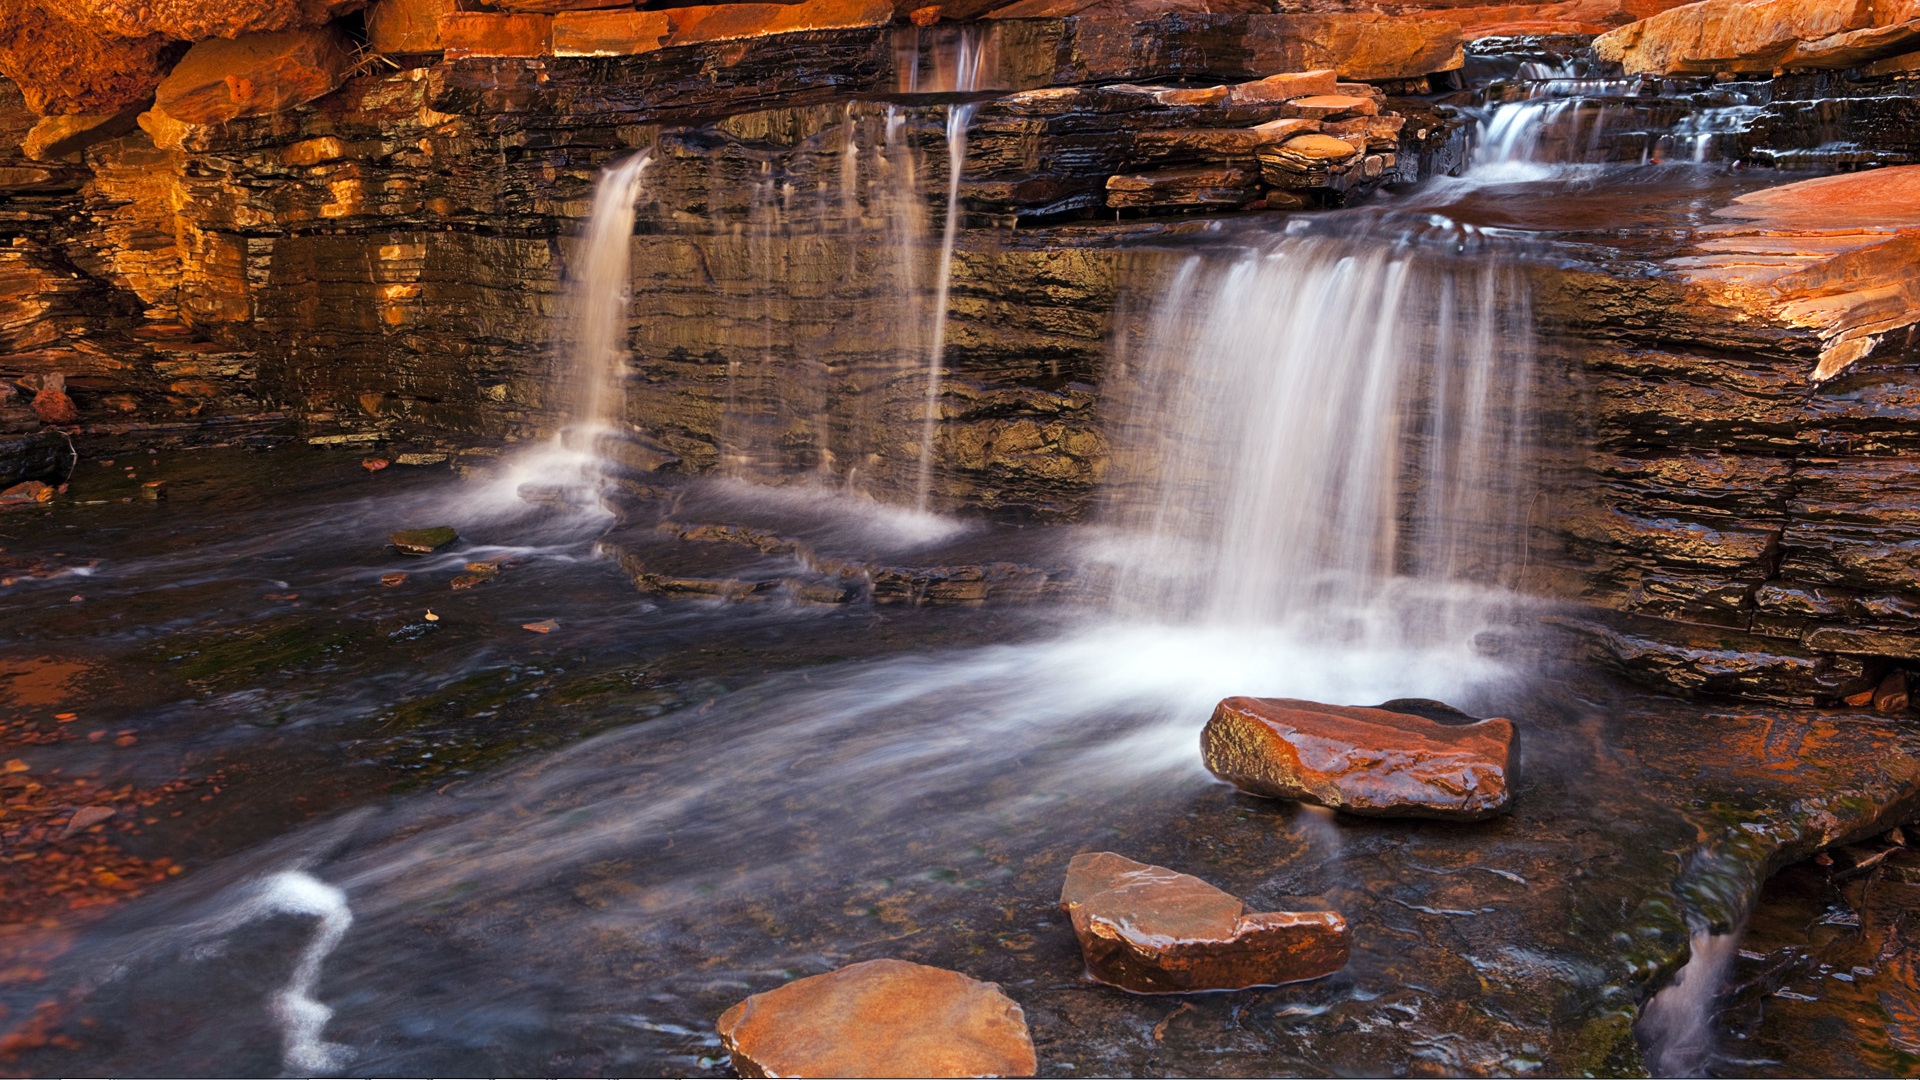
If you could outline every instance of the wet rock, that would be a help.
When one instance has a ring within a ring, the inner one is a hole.
[[[157,88],[154,108],[183,125],[221,124],[240,117],[265,115],[289,109],[328,94],[341,85],[353,66],[350,44],[338,28],[321,28],[249,35],[233,40],[217,38],[197,43]]]
[[[1350,952],[1347,923],[1332,911],[1248,913],[1239,900],[1198,878],[1104,852],[1078,854],[1071,860],[1061,895],[1093,979],[1139,993],[1179,993],[1284,984],[1323,977],[1345,966]]]
[[[0,490],[0,505],[30,505],[50,502],[56,496],[56,489],[51,485],[38,481],[25,481]]]
[[[458,538],[457,530],[449,526],[434,527],[396,531],[389,535],[389,540],[401,553],[420,555],[428,554],[454,543]]]
[[[1517,758],[1514,725],[1503,718],[1468,724],[1442,724],[1416,715],[1379,708],[1341,707],[1296,700],[1237,697],[1221,701],[1202,733],[1201,746],[1206,767],[1217,776],[1252,794],[1309,802],[1361,815],[1480,820],[1507,810]]]
[[[1620,64],[1631,74],[1702,74],[1724,71],[1765,75],[1789,67],[1844,68],[1909,50],[1920,37],[1920,5],[1902,0],[1868,4],[1852,0],[1708,0],[1669,10],[1605,34],[1594,41],[1594,51],[1604,60]]]
[[[718,1021],[719,1035],[741,1077],[832,1076],[1025,1077],[1035,1075],[1037,1061],[1022,1009],[994,986],[956,972],[885,958],[856,964],[751,996],[726,1011]]]
[[[1260,174],[1250,169],[1202,167],[1164,170],[1152,173],[1114,176],[1107,181],[1107,206],[1115,208],[1180,207],[1210,206],[1231,207],[1244,205],[1258,198]]]

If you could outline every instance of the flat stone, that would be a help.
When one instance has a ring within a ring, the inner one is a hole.
[[[1350,142],[1329,135],[1317,133],[1307,133],[1287,139],[1280,148],[1285,154],[1312,161],[1340,161],[1354,156],[1358,151]]]
[[[342,32],[333,27],[251,35],[233,40],[215,38],[195,44],[156,90],[155,109],[187,125],[211,125],[242,117],[276,113],[327,95],[344,82],[352,68],[351,46]]]
[[[1162,170],[1154,173],[1112,176],[1107,183],[1107,205],[1114,208],[1160,206],[1242,205],[1258,197],[1259,174],[1256,170],[1230,167],[1195,167]]]
[[[1229,88],[1229,99],[1232,104],[1250,104],[1280,102],[1302,97],[1335,93],[1338,77],[1333,69],[1325,68],[1315,71],[1277,74],[1266,78],[1238,84]]]
[[[1376,115],[1380,108],[1372,98],[1337,94],[1325,94],[1295,98],[1287,101],[1282,109],[1287,116],[1327,121],[1351,117]]]
[[[1037,1071],[1037,1060],[1022,1008],[993,985],[949,970],[889,959],[859,963],[751,996],[726,1011],[718,1021],[719,1035],[741,1077],[874,1077],[897,1076],[954,1077],[1029,1077]]]
[[[726,4],[668,9],[673,31],[666,44],[674,46],[810,31],[862,28],[890,23],[895,12],[891,0],[805,0],[796,4]]]
[[[1221,701],[1202,733],[1201,746],[1206,767],[1217,776],[1252,794],[1309,802],[1361,815],[1480,820],[1507,810],[1517,758],[1513,724],[1504,718],[1453,725],[1383,708],[1340,707],[1299,700],[1234,697]]]
[[[451,544],[458,539],[457,531],[450,525],[426,528],[395,531],[389,535],[389,541],[404,554],[427,554]]]
[[[467,57],[531,57],[549,55],[552,50],[553,17],[549,15],[461,11],[445,16],[441,25],[441,41],[446,56],[451,59]]]
[[[1350,951],[1348,927],[1342,915],[1331,911],[1247,913],[1241,901],[1196,877],[1104,852],[1078,854],[1071,859],[1060,899],[1081,945],[1090,977],[1136,993],[1180,993],[1276,985],[1324,977],[1346,966]]]
[[[1912,42],[1920,38],[1920,3],[1911,0],[1705,0],[1668,10],[1602,35],[1594,41],[1594,51],[1601,59],[1621,64],[1629,74],[1704,74],[1724,71],[1764,75],[1785,67],[1843,68],[1913,49]]]
[[[373,49],[384,54],[408,54],[440,52],[444,47],[442,28],[446,18],[457,10],[457,0],[378,0],[367,10],[366,21],[369,43]]]
[[[553,49],[556,56],[610,56],[639,54],[661,48],[674,29],[667,11],[614,10],[570,12],[555,15],[553,26]]]

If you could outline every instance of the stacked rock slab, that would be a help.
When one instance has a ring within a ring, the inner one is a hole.
[[[1920,48],[1920,3],[1915,0],[1705,0],[1641,20],[1596,38],[1593,49],[1604,60],[1621,64],[1629,74],[1707,74],[1724,71],[1761,75],[1794,68],[1845,69]]]
[[[1499,718],[1454,726],[1383,708],[1340,707],[1298,700],[1233,697],[1221,701],[1202,733],[1202,751],[1206,767],[1217,776],[1252,794],[1308,802],[1360,815],[1479,820],[1499,814],[1508,808],[1517,750],[1512,722]]]
[[[1196,877],[1104,852],[1078,854],[1071,860],[1060,899],[1082,947],[1089,975],[1099,981],[1138,993],[1180,993],[1276,985],[1324,977],[1346,966],[1350,951],[1348,927],[1340,913],[1327,911],[1249,913],[1238,899]]]
[[[1037,1060],[1022,1008],[992,985],[952,971],[886,958],[856,964],[825,974],[801,979],[741,1001],[719,1017],[718,1032],[741,1077],[867,1077],[892,1076],[957,1077],[1029,1077],[1037,1071]]]

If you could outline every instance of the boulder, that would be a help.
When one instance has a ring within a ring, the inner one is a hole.
[[[20,86],[29,108],[41,115],[117,113],[121,109],[149,101],[179,48],[161,34],[130,37],[97,33],[79,25],[42,0],[10,0],[8,11],[0,19],[0,72]]]
[[[1629,74],[1706,74],[1724,71],[1765,75],[1784,68],[1846,68],[1913,49],[1920,40],[1920,0],[1705,0],[1668,10],[1602,35],[1594,41],[1594,52],[1604,60],[1621,64]]]
[[[233,40],[216,38],[195,44],[156,91],[155,109],[183,125],[211,125],[243,117],[270,114],[298,106],[333,92],[349,75],[353,66],[350,43],[337,27],[252,34]]]
[[[1480,820],[1507,810],[1518,755],[1514,727],[1506,718],[1446,725],[1411,713],[1381,708],[1340,707],[1299,700],[1234,697],[1221,702],[1201,734],[1204,763],[1216,776],[1252,794],[1308,802],[1361,815]]]
[[[720,1037],[740,1077],[872,1077],[891,1076],[970,1077],[980,1076],[1029,1077],[1037,1071],[1037,1060],[1022,1008],[993,985],[952,971],[891,959],[863,962],[754,995],[728,1009],[717,1022]]]
[[[1076,854],[1070,863],[1060,899],[1082,947],[1090,977],[1135,993],[1182,993],[1276,985],[1324,977],[1346,966],[1351,949],[1346,919],[1332,911],[1247,913],[1241,901],[1196,877],[1104,852]]]

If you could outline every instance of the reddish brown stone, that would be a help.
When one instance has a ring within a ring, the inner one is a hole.
[[[736,1071],[741,1077],[1032,1076],[1038,1065],[1022,1008],[993,985],[956,972],[885,958],[860,963],[751,996],[724,1012],[716,1025]]]
[[[761,3],[726,4],[668,9],[673,31],[666,44],[675,46],[817,30],[860,28],[885,24],[893,19],[894,5],[890,0],[806,0],[795,4]]]
[[[321,26],[340,16],[364,8],[369,0],[74,0],[69,9],[76,22],[101,33],[132,37],[156,33],[179,41],[199,41],[216,37],[233,38],[248,34]]]
[[[1342,915],[1329,911],[1247,913],[1241,901],[1198,878],[1104,852],[1077,854],[1070,862],[1060,901],[1079,939],[1091,978],[1137,993],[1179,993],[1283,984],[1323,977],[1346,966],[1350,950],[1348,927]]]
[[[42,388],[35,396],[31,404],[33,411],[44,424],[67,424],[76,421],[78,417],[76,407],[71,399],[63,390],[52,388]]]
[[[445,17],[440,28],[444,52],[450,58],[473,56],[526,57],[550,55],[552,51],[553,16],[538,14],[509,14],[486,12],[456,12]]]
[[[191,125],[210,125],[241,117],[276,113],[326,95],[343,83],[353,67],[350,46],[344,34],[335,27],[253,34],[234,40],[216,38],[196,44],[157,88],[155,108],[174,120]]]
[[[1298,700],[1236,697],[1222,701],[1201,734],[1204,764],[1217,776],[1252,794],[1310,802],[1361,815],[1478,820],[1507,810],[1517,751],[1512,722],[1502,718],[1455,726],[1385,709],[1332,706]]]
[[[1600,58],[1619,63],[1631,74],[1699,74],[1726,71],[1764,75],[1783,68],[1845,68],[1915,49],[1920,40],[1920,0],[1706,0],[1672,9],[1605,34],[1593,42]]]
[[[1245,104],[1281,102],[1296,98],[1336,93],[1337,74],[1329,68],[1315,71],[1278,74],[1261,79],[1235,85],[1230,88],[1229,99],[1233,104]]]
[[[0,72],[20,86],[29,108],[41,115],[115,112],[150,99],[178,48],[164,36],[128,37],[98,33],[76,23],[42,0],[10,0],[7,12],[0,14]]]
[[[660,49],[673,29],[668,11],[590,11],[558,14],[554,17],[552,43],[555,56],[602,56],[631,55]]]
[[[377,52],[392,54],[427,53],[443,50],[442,27],[447,17],[457,11],[456,0],[378,0],[367,12],[366,21],[369,44]]]

